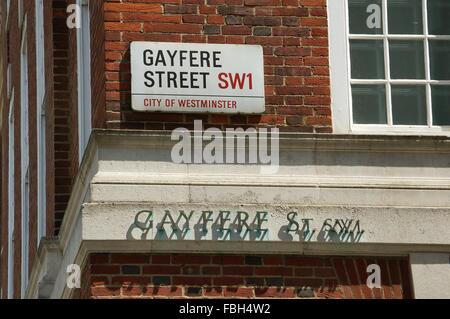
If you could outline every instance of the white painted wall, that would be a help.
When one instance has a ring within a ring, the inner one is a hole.
[[[410,256],[414,293],[416,299],[450,299],[450,253],[414,253],[410,255]]]
[[[395,137],[282,135],[280,141],[280,169],[276,175],[262,174],[259,165],[176,165],[171,162],[170,154],[173,144],[169,135],[149,132],[102,132],[94,133],[76,180],[57,246],[61,247],[61,259],[51,297],[56,298],[70,296],[70,291],[65,288],[66,266],[71,263],[82,264],[89,251],[104,252],[224,252],[292,253],[340,255],[388,255],[407,256],[412,253],[431,253],[448,254],[450,250],[450,171],[450,140],[437,137]],[[272,240],[264,243],[235,241],[229,242],[202,241],[130,240],[126,234],[141,209],[153,209],[161,212],[165,207],[186,209],[231,209],[266,210],[272,213]],[[340,243],[317,240],[310,242],[280,240],[277,231],[287,213],[295,208],[302,216],[311,217],[319,221],[328,218],[358,218],[366,233],[360,243]],[[423,262],[416,262],[419,275],[413,276],[416,291],[427,290],[426,285],[420,280]],[[37,270],[33,274],[32,287],[36,287],[41,274]],[[444,273],[438,267],[436,281]]]

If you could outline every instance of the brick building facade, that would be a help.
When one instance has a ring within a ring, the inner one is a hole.
[[[355,32],[349,20],[372,12],[365,10],[371,1],[297,0],[21,0],[1,0],[1,102],[1,228],[0,285],[2,298],[232,297],[245,298],[378,298],[449,297],[448,292],[438,289],[448,284],[450,240],[445,231],[450,222],[449,138],[450,98],[445,89],[450,87],[449,74],[437,74],[436,61],[443,63],[449,51],[448,4],[441,0],[413,1],[406,17],[416,18],[419,1],[426,33],[415,37],[424,43],[426,79],[405,80],[383,63],[388,80],[350,76],[351,71],[371,72],[344,55],[359,51],[356,43],[371,40],[361,32]],[[245,114],[134,112],[131,103],[130,43],[136,41],[219,44],[261,45],[264,53],[265,113]],[[318,239],[311,242],[219,242],[133,241],[126,234],[125,211],[134,213],[147,207],[188,205],[216,207],[229,205],[256,206],[283,211],[294,206],[323,220],[328,218],[365,221],[365,236],[361,243]],[[202,120],[205,128],[278,128],[281,133],[281,172],[263,182],[252,174],[252,167],[193,168],[188,174],[168,161],[170,132],[179,127],[194,129],[194,120]],[[360,85],[386,85],[386,123],[359,121],[360,105],[376,108],[363,93],[376,98],[377,92],[358,91]],[[427,111],[412,116],[411,123],[401,126],[403,103],[418,99],[414,90],[408,99],[399,94],[397,85],[424,86]],[[373,41],[394,43],[387,31],[387,21],[403,4],[394,0],[392,9],[385,1],[374,1],[382,6],[384,31]],[[81,289],[68,289],[65,284],[66,267],[78,263],[82,270]],[[367,288],[367,265],[380,265],[382,288]],[[369,61],[380,51],[372,46],[364,58]],[[76,11],[80,28],[68,26]],[[422,280],[428,271],[434,271],[429,283]]]

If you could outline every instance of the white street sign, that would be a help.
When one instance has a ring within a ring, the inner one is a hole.
[[[145,42],[132,42],[131,47],[132,103],[133,110],[138,111],[164,112],[205,113],[224,113],[228,114],[247,113],[259,114],[265,112],[264,75],[264,67],[263,50],[261,46],[251,45],[235,45]]]

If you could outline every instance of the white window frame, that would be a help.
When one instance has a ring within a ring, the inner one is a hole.
[[[8,271],[8,282],[7,295],[10,300],[14,297],[14,259],[15,251],[14,238],[15,202],[14,198],[15,192],[14,185],[15,187],[15,156],[14,119],[14,93],[11,94],[8,120],[9,124],[8,130],[9,132],[8,141],[9,139],[8,148]],[[14,92],[13,88],[11,92]]]
[[[7,85],[7,95],[9,99],[11,97],[12,87],[12,65],[9,63],[7,67]]]
[[[24,11],[24,4],[23,0],[18,0],[18,23],[19,29],[21,26],[23,21]]]
[[[26,15],[22,35],[20,57],[20,105],[21,123],[20,127],[21,133],[21,211],[21,262],[21,296],[24,297],[28,283],[29,261],[29,115],[28,117],[29,99],[28,54]]]
[[[450,81],[439,81],[431,80],[430,69],[430,60],[428,47],[429,39],[435,39],[450,40],[450,36],[428,35],[428,23],[427,0],[424,0],[422,9],[423,13],[424,35],[387,35],[388,22],[387,1],[383,0],[383,34],[377,35],[354,35],[350,36],[349,31],[348,0],[328,0],[330,55],[331,88],[332,100],[333,130],[338,134],[408,134],[441,135],[450,136],[450,126],[434,126],[432,116],[431,85],[450,85]],[[389,54],[388,39],[411,39],[428,40],[424,42],[426,76],[425,80],[390,80],[389,63]],[[392,109],[390,89],[391,84],[419,84],[426,85],[427,101],[427,111],[428,125],[424,126],[417,125],[392,125]],[[386,75],[387,80],[351,80],[350,39],[378,39],[384,41],[384,47]],[[353,124],[352,99],[351,84],[388,84],[386,93],[388,125],[368,124]]]
[[[6,25],[5,23],[6,27],[7,28],[8,28],[9,16],[10,12],[11,0],[6,0]]]
[[[77,0],[77,4],[80,9],[80,13],[78,16],[80,19],[80,28],[77,28],[77,49],[78,97],[78,124],[79,146],[79,163],[81,163],[88,143],[92,128],[91,109],[91,55],[90,32],[90,25],[89,0]]]
[[[45,108],[45,93],[46,89],[45,76],[45,54],[44,31],[44,0],[36,0],[35,10],[36,32],[36,68],[37,108],[37,161],[37,181],[38,185],[37,204],[38,211],[37,232],[37,244],[38,248],[42,238],[46,236],[46,142],[45,125],[46,127]]]

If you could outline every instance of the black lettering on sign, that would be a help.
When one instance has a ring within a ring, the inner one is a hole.
[[[201,51],[193,50],[189,51],[185,50],[158,50],[156,53],[149,49],[143,51],[143,61],[145,66],[162,67],[174,67],[179,66],[179,67],[202,68],[222,68],[221,59],[221,51],[216,51],[212,52],[206,51]]]

